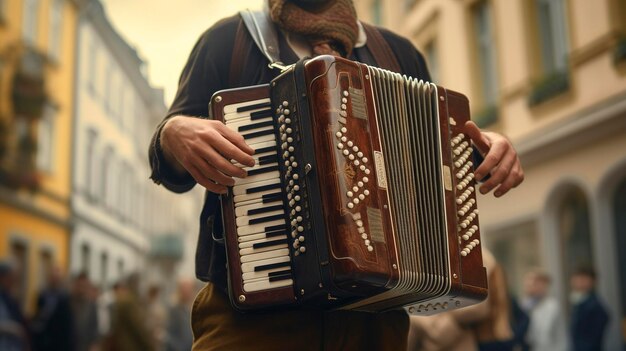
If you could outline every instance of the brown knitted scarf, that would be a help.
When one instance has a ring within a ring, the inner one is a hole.
[[[331,0],[322,5],[302,7],[287,0],[268,0],[271,19],[286,31],[302,35],[308,40],[315,54],[339,54],[345,57],[349,56],[358,37],[358,29],[355,9],[352,0]]]

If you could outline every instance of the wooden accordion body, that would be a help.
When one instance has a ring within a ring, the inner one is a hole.
[[[471,142],[463,132],[465,122],[469,119],[469,102],[463,95],[432,84],[366,65],[330,56],[320,56],[292,66],[267,85],[219,91],[211,99],[211,116],[243,135],[247,143],[256,150],[257,165],[248,169],[248,178],[238,179],[229,194],[221,197],[228,266],[229,293],[235,309],[250,310],[293,305],[351,309],[375,312],[403,308],[414,314],[431,314],[480,302],[487,294],[487,281],[480,248],[480,236],[474,187]]]

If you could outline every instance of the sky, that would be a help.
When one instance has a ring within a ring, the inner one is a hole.
[[[256,9],[262,8],[263,0],[232,0],[228,1],[210,0],[101,0],[109,19],[117,30],[128,43],[137,49],[141,57],[147,64],[147,70],[149,81],[153,86],[164,89],[166,102],[168,106],[174,98],[180,73],[192,48],[200,34],[221,18],[232,15],[245,8]]]

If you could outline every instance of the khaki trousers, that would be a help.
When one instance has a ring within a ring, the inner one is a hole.
[[[403,311],[395,311],[377,314],[349,311],[340,311],[326,312],[315,310],[298,310],[248,314],[237,313],[231,306],[227,296],[213,285],[209,283],[200,292],[194,302],[192,312],[192,328],[194,336],[193,351],[234,350],[240,351],[253,350],[257,351],[270,350],[284,351],[295,350],[300,351],[313,350],[317,351],[354,350],[406,350],[409,321],[408,315]]]

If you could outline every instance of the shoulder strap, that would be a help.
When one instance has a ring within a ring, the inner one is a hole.
[[[249,43],[249,36],[242,20],[239,22],[235,36],[234,44],[230,62],[230,67],[228,79],[229,87],[231,88],[239,86],[241,80],[242,68],[246,66],[247,56],[245,51]]]
[[[367,42],[366,47],[368,48],[377,64],[382,68],[387,69],[391,71],[401,73],[401,67],[394,53],[389,45],[380,32],[376,27],[366,23],[361,22],[367,36]]]
[[[245,10],[240,12],[243,22],[251,35],[254,41],[264,55],[268,60],[270,64],[275,63],[280,63],[278,38],[275,27],[273,23],[264,11],[257,11]]]

